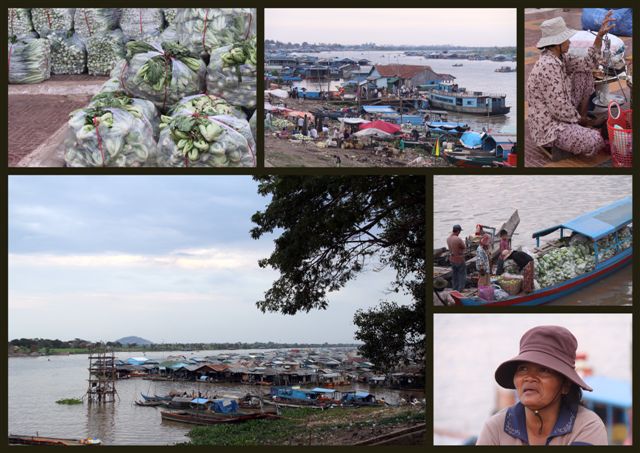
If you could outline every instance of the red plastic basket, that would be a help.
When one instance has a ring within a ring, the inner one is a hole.
[[[607,124],[613,167],[632,167],[633,148],[632,141],[632,110],[622,110],[617,102],[611,102],[608,108],[609,112]],[[612,107],[615,107],[615,112],[612,112]]]

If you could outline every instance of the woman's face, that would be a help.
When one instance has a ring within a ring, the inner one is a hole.
[[[561,53],[563,54],[567,53],[570,47],[570,40],[565,40],[560,46]]]
[[[514,376],[514,383],[520,400],[524,406],[530,409],[535,410],[544,408],[563,393],[565,393],[569,390],[570,384],[562,375],[548,368],[529,362],[522,362],[517,367]]]

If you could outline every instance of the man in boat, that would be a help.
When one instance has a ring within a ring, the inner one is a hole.
[[[510,245],[510,240],[508,236],[508,232],[504,229],[501,229],[499,233],[500,240],[499,247],[499,255],[497,265],[497,275],[501,275],[504,271],[504,261],[502,258],[502,252],[511,248]]]
[[[447,239],[447,244],[450,254],[449,261],[452,268],[452,286],[454,290],[461,291],[465,288],[466,282],[466,264],[465,259],[466,245],[463,239],[458,236],[462,230],[461,225],[457,224],[452,227],[452,232]]]
[[[537,145],[549,150],[554,147],[578,155],[593,156],[606,145],[599,129],[595,129],[597,121],[588,117],[587,112],[590,98],[595,90],[594,79],[592,71],[597,68],[603,37],[613,26],[610,11],[605,17],[592,46],[584,58],[567,54],[570,46],[569,38],[577,32],[568,28],[561,16],[543,22],[540,27],[542,35],[536,46],[541,52],[541,56],[532,69],[526,85],[528,104],[528,124],[531,135]]]
[[[522,272],[523,278],[523,292],[528,293],[532,292],[534,288],[534,261],[532,257],[526,253],[521,251],[507,249],[502,252],[501,256],[504,262],[511,259],[517,264],[520,272]]]

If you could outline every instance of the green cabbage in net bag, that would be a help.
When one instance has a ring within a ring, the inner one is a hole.
[[[102,91],[96,94],[91,100],[89,104],[90,107],[98,107],[105,108],[109,107],[122,109],[130,113],[137,118],[143,117],[151,124],[155,138],[157,139],[159,132],[159,121],[160,115],[157,109],[153,103],[147,100],[130,97],[122,91],[118,90],[112,91]]]
[[[199,94],[195,95],[184,97],[171,111],[170,114],[180,111],[186,114],[196,114],[202,116],[209,116],[230,115],[242,119],[246,119],[246,116],[242,110],[231,105],[223,99],[210,94]]]
[[[187,8],[179,9],[175,24],[178,36],[178,41],[197,55],[209,54],[217,48],[249,39],[255,35],[256,28],[255,9],[247,8]]]
[[[157,162],[159,166],[174,167],[250,167],[256,165],[255,156],[255,145],[248,122],[231,116],[204,116],[185,114],[179,112],[170,117],[166,116],[161,117],[161,129],[158,147]]]
[[[84,39],[92,37],[97,37],[108,33],[117,28],[121,10],[113,8],[76,8],[74,15],[74,27],[77,34]]]
[[[50,56],[50,44],[48,40],[44,39],[36,39],[31,38],[18,40],[8,43],[8,52],[9,84],[29,84],[40,83],[50,78],[51,73]]]
[[[53,32],[46,38],[50,41],[51,49],[51,70],[52,74],[81,74],[86,71],[87,63],[87,54],[85,44],[81,38],[72,32]]]
[[[255,142],[257,135],[257,110],[255,110],[249,121],[251,131]]]
[[[120,20],[120,26],[127,40],[141,40],[141,39],[159,35],[163,28],[164,20],[162,9],[156,8],[123,8]]]
[[[39,33],[40,37],[47,37],[53,32],[60,32],[67,33],[73,29],[73,22],[75,9],[71,8],[32,8],[31,13],[34,29]]]
[[[163,112],[167,111],[184,97],[204,91],[204,84],[205,66],[202,60],[188,51],[185,47],[173,42],[164,42],[160,44],[137,41],[133,41],[126,44],[127,51],[126,55],[127,63],[119,77],[126,91],[136,97],[151,100]]]
[[[207,72],[207,91],[225,99],[231,104],[250,109],[256,108],[257,76],[256,67],[257,59],[256,42],[254,38],[244,42],[228,46],[220,47],[212,52]]]
[[[85,41],[87,52],[87,64],[89,75],[101,75],[99,76],[109,75],[112,70],[118,61],[125,56],[123,34],[119,29],[103,35],[91,37]]]
[[[137,117],[130,112],[115,108],[88,107],[71,113],[66,137],[64,143],[64,156],[66,165],[70,167],[139,167],[147,165],[153,165],[156,147],[151,126],[144,116]]]
[[[8,8],[8,34],[9,38],[15,37],[19,39],[21,38],[28,37],[33,30],[33,27],[31,15],[31,10],[28,8]]]

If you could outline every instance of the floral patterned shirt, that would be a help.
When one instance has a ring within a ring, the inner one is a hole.
[[[591,46],[586,57],[580,57],[564,54],[559,58],[547,49],[543,49],[540,57],[534,66],[530,74],[526,84],[528,107],[528,125],[532,138],[538,146],[549,145],[556,140],[558,133],[562,131],[566,124],[575,124],[579,122],[580,116],[576,108],[580,101],[575,99],[574,94],[577,90],[572,83],[572,77],[575,73],[582,72],[591,74],[591,70],[597,67],[598,60],[595,48]]]

